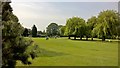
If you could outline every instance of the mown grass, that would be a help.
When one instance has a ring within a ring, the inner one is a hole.
[[[34,40],[37,45],[38,43],[39,49],[40,47],[40,52],[38,52],[38,57],[33,60],[32,59],[28,59],[32,61],[32,64],[29,66],[118,66],[118,42],[115,42],[116,41],[112,40],[114,42],[109,42],[95,41],[86,41],[74,40],[70,40],[66,38],[62,38],[54,39],[54,38],[47,40],[44,39],[46,38],[33,38],[33,40]],[[18,61],[17,66],[23,66],[23,64],[19,62]]]

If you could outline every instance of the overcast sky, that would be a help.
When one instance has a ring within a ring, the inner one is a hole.
[[[54,22],[60,25],[65,25],[66,21],[66,19],[67,19],[74,16],[78,16],[85,19],[86,20],[92,16],[97,16],[100,11],[101,13],[101,11],[109,9],[114,10],[118,10],[118,3],[116,2],[112,2],[112,0],[109,1],[111,2],[68,2],[70,1],[64,2],[55,2],[53,1],[55,0],[51,0],[54,2],[48,2],[50,1],[44,0],[47,2],[36,2],[38,1],[30,2],[31,1],[27,2],[23,2],[25,1],[18,2],[14,0],[13,0],[11,4],[11,5],[13,9],[13,13],[18,17],[20,22],[24,27],[32,29],[30,28],[35,24],[37,26],[38,30],[43,30],[41,31],[45,30],[48,25],[52,22]]]

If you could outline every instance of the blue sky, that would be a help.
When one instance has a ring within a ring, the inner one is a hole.
[[[52,22],[54,22],[60,25],[65,25],[66,21],[66,19],[67,19],[74,16],[78,16],[85,19],[86,20],[92,16],[97,16],[99,12],[103,11],[104,10],[110,9],[114,10],[118,10],[118,3],[116,2],[68,2],[70,1],[66,2],[17,2],[13,1],[11,4],[11,5],[13,9],[13,13],[18,17],[21,24],[25,27],[30,28],[35,24],[37,26],[38,30],[45,30],[48,25]]]

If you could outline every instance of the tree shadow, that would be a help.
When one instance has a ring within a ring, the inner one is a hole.
[[[51,51],[40,48],[39,54],[36,54],[40,57],[51,57],[58,56],[69,55],[61,52],[59,52]]]
[[[97,39],[92,40],[88,39],[90,40],[82,39],[83,40],[79,39],[72,39],[70,40],[77,41],[89,41],[100,42],[120,42],[120,41],[111,41],[107,40],[103,41],[100,39],[99,40]]]
[[[72,39],[70,40],[79,41],[103,41],[101,40],[91,40],[81,39],[83,40],[79,39]]]

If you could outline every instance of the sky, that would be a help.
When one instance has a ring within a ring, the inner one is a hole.
[[[47,26],[51,23],[57,23],[59,25],[64,25],[66,24],[66,20],[69,18],[74,17],[72,16],[77,16],[86,20],[93,16],[97,16],[101,11],[109,9],[112,10],[117,10],[118,12],[118,5],[117,0],[116,1],[110,0],[107,2],[101,1],[95,2],[94,0],[90,2],[86,0],[85,1],[85,2],[81,0],[80,2],[76,2],[78,1],[76,0],[73,1],[75,2],[71,2],[74,0],[70,0],[65,2],[64,1],[66,0],[59,2],[53,2],[56,0],[46,0],[39,2],[41,0],[37,1],[38,0],[33,1],[29,1],[29,2],[26,0],[22,1],[22,0],[21,1],[17,0],[18,1],[12,0],[11,5],[13,9],[13,13],[19,18],[19,22],[25,27],[31,29],[33,25],[36,25],[37,29],[42,31],[46,29]]]

